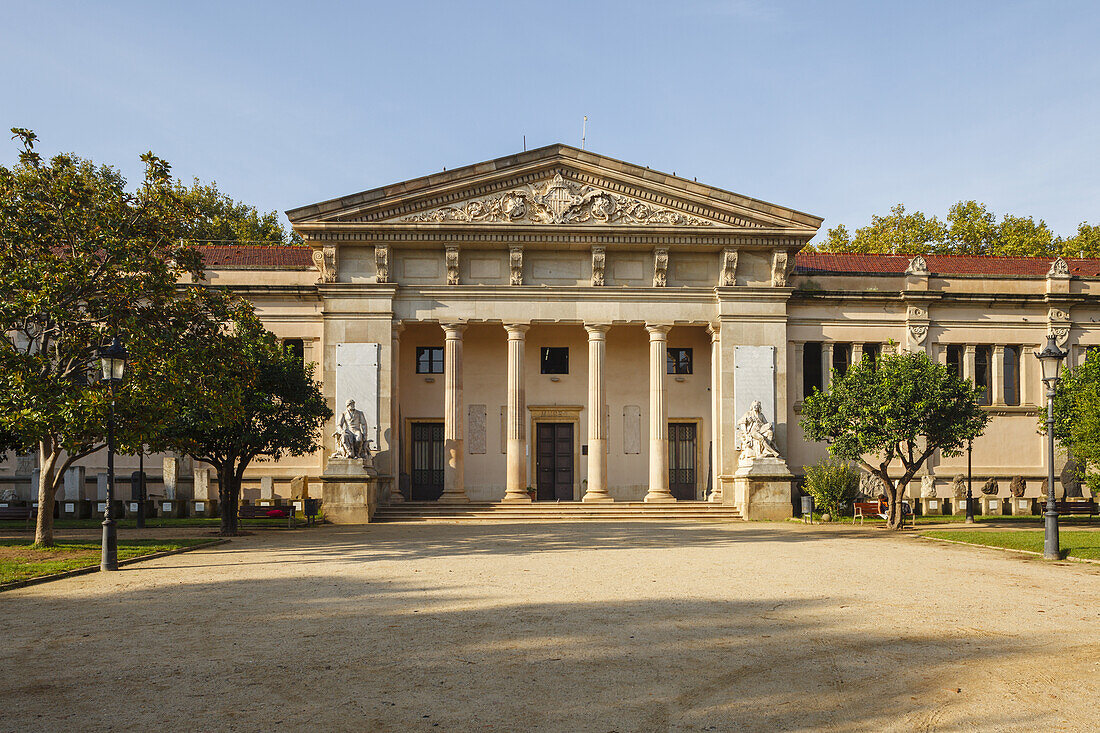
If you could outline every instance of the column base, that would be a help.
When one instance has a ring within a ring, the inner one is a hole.
[[[666,491],[667,492],[653,492],[647,493],[643,500],[645,503],[673,503],[677,501],[675,497],[672,496],[671,493]]]
[[[449,492],[445,490],[436,503],[469,503],[470,501],[469,497],[461,490]]]
[[[582,498],[582,502],[593,503],[607,503],[615,501],[610,495],[605,492],[598,493],[592,492],[587,492]]]
[[[505,503],[524,503],[531,504],[532,500],[529,494],[525,491],[521,493],[506,493],[502,500]]]

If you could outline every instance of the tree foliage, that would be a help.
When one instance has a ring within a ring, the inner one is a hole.
[[[945,222],[918,211],[908,212],[903,204],[895,205],[887,215],[874,215],[870,224],[857,229],[853,236],[843,224],[827,230],[827,239],[814,248],[820,252],[912,255],[921,254],[942,254],[996,256],[1088,257],[1100,256],[1100,227],[1082,223],[1076,236],[1066,239],[1056,236],[1044,221],[1005,213],[1000,221],[984,204],[970,200],[957,202],[950,208]]]
[[[303,241],[295,232],[284,229],[276,212],[261,213],[253,206],[235,200],[219,190],[216,183],[202,184],[196,178],[189,187],[177,182],[174,187],[176,195],[191,208],[194,214],[188,228],[188,238],[198,243],[251,244],[299,244]]]
[[[195,249],[180,241],[191,213],[172,188],[169,165],[149,152],[141,156],[146,168],[143,182],[131,193],[119,171],[62,153],[46,161],[34,150],[36,135],[27,129],[11,130],[23,145],[18,166],[0,168],[0,309],[0,429],[19,447],[37,446],[41,473],[36,543],[52,544],[53,499],[69,464],[103,447],[108,399],[106,387],[95,377],[99,351],[117,334],[131,345],[154,343],[165,333],[180,277],[201,277],[201,261]],[[147,414],[157,402],[141,405],[126,386],[119,396],[119,410],[125,414]],[[122,444],[140,441],[138,420],[119,420],[119,439]],[[137,391],[152,395],[152,388]]]
[[[1065,371],[1055,393],[1054,402],[1054,434],[1061,446],[1068,449],[1083,472],[1087,485],[1094,496],[1100,495],[1100,474],[1097,470],[1100,465],[1100,354],[1094,351],[1088,355],[1083,364]]]
[[[805,489],[814,499],[815,504],[822,514],[829,514],[834,520],[839,518],[845,506],[854,500],[858,493],[860,477],[859,471],[846,461],[829,458],[815,465],[807,467],[805,471]]]
[[[166,420],[156,426],[149,443],[156,450],[174,450],[215,466],[219,477],[223,535],[236,535],[241,480],[249,464],[256,459],[276,461],[283,457],[307,455],[319,448],[320,429],[332,416],[313,373],[313,364],[303,364],[264,328],[247,302],[207,293],[204,300],[191,302],[194,309],[188,331],[167,359],[149,363],[153,371],[142,381],[171,384],[172,395]]]
[[[852,366],[843,374],[835,371],[828,391],[814,393],[803,402],[800,425],[809,439],[828,442],[832,456],[858,463],[884,482],[889,505],[888,526],[896,529],[902,526],[902,502],[905,488],[920,468],[936,450],[947,457],[959,455],[969,440],[981,434],[990,417],[978,405],[980,390],[942,365],[932,362],[924,352],[896,354],[884,354],[873,361],[868,359]],[[901,474],[895,479],[889,474],[896,458],[901,463]]]

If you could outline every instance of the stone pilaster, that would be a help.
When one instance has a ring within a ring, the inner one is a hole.
[[[504,502],[530,502],[531,498],[527,491],[526,424],[525,414],[526,410],[524,375],[525,334],[529,327],[529,324],[505,324],[507,335],[507,396],[506,419],[506,491]]]
[[[650,366],[649,433],[650,437],[649,458],[649,488],[644,498],[645,502],[663,502],[676,501],[669,491],[668,478],[668,437],[666,372],[667,368],[667,335],[672,326],[661,324],[647,324],[645,329],[649,332],[650,355]]]
[[[975,361],[976,351],[975,345],[966,345],[964,351],[964,356],[963,375],[964,379],[969,379],[973,383],[975,379],[976,371]]]
[[[605,502],[612,501],[607,488],[607,419],[605,369],[606,355],[606,334],[611,326],[603,324],[585,324],[588,337],[588,401],[587,405],[588,419],[588,482],[583,502]]]
[[[833,350],[833,344],[830,342],[822,342],[821,351],[822,392],[828,391],[830,385],[831,377]]]
[[[439,502],[469,502],[464,490],[464,436],[462,358],[463,334],[466,324],[454,323],[443,324],[445,335],[444,360],[445,383],[444,428],[444,489]]]
[[[405,326],[399,321],[394,323],[391,332],[391,371],[390,375],[391,385],[390,405],[391,411],[389,445],[389,468],[393,478],[388,499],[390,503],[400,503],[404,501],[404,497],[400,491],[401,459],[401,449],[402,426],[400,416],[399,376],[400,370],[400,334]]]
[[[708,501],[715,503],[722,503],[723,495],[721,479],[720,458],[722,454],[721,443],[721,351],[720,324],[713,324],[706,327],[711,337],[711,415],[712,469],[712,490]]]
[[[992,387],[992,403],[996,405],[1001,405],[1005,404],[1004,382],[1004,345],[995,345],[992,351],[991,377]]]

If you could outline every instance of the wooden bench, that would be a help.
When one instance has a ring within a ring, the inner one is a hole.
[[[888,519],[886,502],[876,501],[874,502],[854,502],[853,507],[853,522],[858,518],[861,526],[864,518],[870,517],[884,520]],[[908,502],[902,502],[903,524],[905,518],[909,518],[913,527],[915,527],[915,518],[911,507]]]
[[[274,511],[280,511],[285,513],[288,521],[288,527],[294,528],[294,506],[280,506],[241,505],[238,511],[238,517],[241,519],[247,519],[270,518],[268,513]]]
[[[1100,507],[1095,500],[1077,502],[1073,501],[1055,501],[1055,511],[1060,515],[1086,515],[1090,517],[1100,515]],[[1046,505],[1045,501],[1040,503],[1040,510],[1045,511]]]
[[[0,520],[29,520],[37,516],[37,508],[30,506],[19,506],[17,507],[0,507]]]

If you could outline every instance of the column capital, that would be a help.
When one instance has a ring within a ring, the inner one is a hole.
[[[611,326],[610,324],[600,323],[585,323],[584,327],[588,334],[589,339],[596,339],[605,337]]]
[[[658,340],[666,340],[668,332],[672,329],[672,324],[662,324],[646,323],[645,327],[648,332],[651,341]]]
[[[513,338],[522,339],[531,326],[531,323],[524,323],[514,322],[516,323],[505,322],[503,325],[510,339]]]
[[[405,325],[403,321],[399,320],[396,320],[391,323],[391,332],[393,338],[397,338],[405,329]]]
[[[467,326],[466,322],[462,321],[455,321],[451,322],[439,322],[445,333],[447,339],[461,339],[463,333]]]
[[[710,335],[712,344],[720,341],[721,326],[720,322],[707,323],[706,330],[709,335]]]

